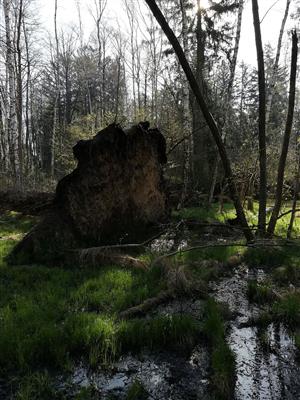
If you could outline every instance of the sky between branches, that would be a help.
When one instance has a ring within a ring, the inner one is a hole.
[[[239,57],[239,61],[244,61],[249,64],[256,65],[256,52],[252,19],[251,0],[246,0],[242,27]],[[265,17],[261,25],[262,31],[262,36],[264,44],[270,43],[273,48],[276,48],[280,27],[284,12],[286,0],[279,0]],[[68,25],[75,24],[79,21],[76,6],[76,0],[58,0],[58,22],[60,29]],[[128,24],[126,18],[126,14],[124,10],[123,0],[108,0],[108,2],[104,17],[116,24],[119,24],[125,32],[128,28]],[[54,0],[37,0],[38,3],[42,26],[51,32],[54,30],[53,24]],[[80,0],[82,19],[86,38],[91,33],[91,29],[94,25],[89,9],[93,4],[93,0]],[[260,16],[263,17],[267,11],[277,0],[259,0]],[[286,27],[288,31],[294,27],[296,22],[289,19]],[[140,4],[141,9],[147,10],[144,0],[134,0]],[[288,36],[286,32],[284,38],[285,44]],[[282,57],[286,56],[283,50]],[[203,0],[204,4],[208,0]],[[291,11],[294,9],[292,5]]]

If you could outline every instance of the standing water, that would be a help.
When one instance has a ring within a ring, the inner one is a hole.
[[[237,377],[235,391],[235,400],[300,400],[300,366],[296,359],[296,349],[292,338],[282,324],[270,324],[264,332],[260,332],[258,327],[248,323],[259,315],[259,308],[250,304],[247,298],[247,282],[256,278],[258,282],[264,278],[264,272],[260,270],[249,270],[246,266],[242,265],[234,271],[233,276],[213,285],[213,291],[217,300],[228,304],[230,310],[235,318],[230,322],[229,333],[227,341],[236,356],[236,371]],[[264,342],[260,338],[260,334],[265,336]],[[268,343],[267,347],[263,343]]]

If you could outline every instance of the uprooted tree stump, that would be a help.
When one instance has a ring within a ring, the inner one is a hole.
[[[73,153],[78,162],[77,168],[58,183],[52,207],[44,218],[13,250],[8,259],[12,263],[32,263],[63,260],[68,251],[78,248],[131,242],[149,236],[149,228],[164,220],[167,215],[166,194],[162,171],[162,164],[166,163],[166,144],[163,136],[158,129],[149,129],[149,123],[141,123],[128,130],[122,130],[119,125],[113,124],[102,130],[92,140],[81,140],[73,147]]]

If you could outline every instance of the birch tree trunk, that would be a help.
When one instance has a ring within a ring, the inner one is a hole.
[[[268,235],[273,236],[282,202],[282,197],[284,178],[285,169],[286,161],[289,145],[290,137],[292,129],[293,120],[295,103],[296,83],[297,68],[298,46],[298,39],[296,31],[293,31],[292,36],[292,53],[291,64],[290,81],[289,100],[287,117],[285,131],[283,139],[282,148],[279,162],[278,166],[277,181],[275,199],[275,203],[271,217],[268,227]]]

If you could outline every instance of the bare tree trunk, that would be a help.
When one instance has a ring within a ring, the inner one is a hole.
[[[5,21],[6,47],[6,66],[8,78],[9,105],[8,116],[8,130],[7,128],[8,136],[10,159],[10,163],[14,173],[15,180],[17,185],[19,184],[20,173],[19,169],[20,169],[18,157],[18,141],[17,132],[16,109],[16,99],[15,76],[14,71],[13,50],[11,38],[10,3],[10,0],[3,0],[3,6]]]
[[[100,90],[99,94],[100,106],[100,121],[101,127],[104,123],[104,113],[105,115],[104,106],[104,93],[103,89],[104,83],[103,70],[105,61],[105,57],[103,53],[101,35],[101,30],[100,30],[102,18],[107,5],[107,0],[98,0],[98,6],[96,2],[96,19],[95,17],[97,31],[98,51],[98,75],[100,80],[100,84],[99,86]],[[104,71],[105,74],[105,68]]]
[[[259,99],[259,158],[260,176],[259,199],[258,233],[259,236],[264,236],[266,232],[266,215],[267,193],[267,180],[266,157],[266,98],[265,79],[264,56],[261,35],[259,13],[258,4],[257,0],[252,0],[253,21],[255,34],[256,46],[257,53],[258,73]]]
[[[118,59],[118,63],[117,61],[118,66],[117,79],[117,90],[115,104],[115,123],[117,123],[119,114],[119,100],[120,86],[121,68],[121,56],[119,53]]]
[[[240,0],[239,3],[237,22],[234,49],[232,59],[230,63],[230,74],[228,86],[227,90],[228,102],[229,103],[231,102],[232,98],[232,93],[233,85],[235,77],[235,73],[236,69],[239,47],[241,32],[242,20],[244,5],[244,0]]]
[[[26,57],[26,92],[25,115],[25,123],[26,131],[25,138],[26,160],[26,165],[25,170],[27,174],[32,165],[31,164],[32,159],[31,155],[30,130],[30,119],[29,115],[30,111],[29,112],[30,106],[30,92],[31,70],[31,64],[29,52],[29,46],[26,26],[23,20],[23,27],[25,47]]]
[[[202,94],[196,79],[186,58],[181,46],[177,39],[154,0],[146,0],[146,1],[154,16],[169,40],[186,75],[188,81],[202,112],[205,119],[209,127],[216,144],[219,151],[230,190],[233,201],[236,209],[237,215],[245,236],[247,240],[253,240],[253,235],[248,225],[242,205],[239,198],[234,179],[229,158],[228,157],[219,129],[205,102]]]
[[[298,47],[298,39],[296,31],[293,31],[292,36],[292,57],[291,62],[290,83],[289,100],[287,117],[285,131],[283,139],[282,148],[279,162],[278,167],[277,182],[275,199],[275,203],[269,224],[268,229],[268,234],[273,236],[277,221],[282,201],[282,195],[284,179],[284,175],[287,155],[289,146],[290,137],[292,129],[294,112],[295,103],[296,83],[297,67]]]
[[[209,141],[209,130],[205,127],[202,129],[198,128],[203,125],[204,120],[196,100],[192,97],[192,117],[193,139],[193,186],[198,189],[205,191],[209,189],[210,181],[209,160],[208,149],[211,147]],[[195,71],[195,76],[199,86],[205,98],[206,89],[204,81],[205,49],[206,34],[202,27],[203,15],[203,10],[201,7],[201,0],[197,0],[197,12],[196,35],[196,58],[195,62],[196,66]]]
[[[23,186],[23,102],[22,67],[22,60],[21,45],[20,45],[22,25],[23,15],[23,0],[19,0],[18,8],[17,31],[16,43],[17,59],[16,71],[17,89],[17,100],[16,105],[17,117],[18,139],[18,148],[19,170],[19,182],[21,190]]]
[[[190,184],[192,177],[192,165],[193,143],[191,132],[191,126],[190,122],[191,118],[190,108],[189,93],[189,88],[188,81],[183,77],[182,100],[183,105],[182,110],[182,126],[185,137],[187,134],[188,136],[184,160],[184,165],[183,188],[181,198],[177,208],[181,208],[184,204]],[[182,40],[183,48],[185,55],[189,54],[188,41],[188,30],[185,0],[180,0],[180,5],[182,20]]]
[[[136,59],[134,41],[135,20],[134,7],[134,3],[132,2],[131,1],[129,5],[129,0],[125,0],[125,3],[128,20],[130,29],[130,43],[131,59],[131,63],[132,85],[133,107],[133,119],[135,122],[137,115],[136,90],[136,68],[135,70],[136,64]]]
[[[272,69],[272,73],[270,78],[269,91],[266,104],[267,104],[266,115],[266,119],[267,125],[269,124],[270,120],[270,113],[272,105],[272,102],[274,94],[276,82],[278,71],[280,55],[281,53],[282,41],[284,30],[286,23],[289,11],[291,0],[287,0],[286,2],[286,6],[284,16],[281,25],[281,27],[278,40],[275,61]]]
[[[60,64],[59,55],[59,45],[57,27],[57,0],[55,0],[54,21],[55,38],[56,48],[56,59],[55,63],[56,67],[55,69],[56,81],[56,91],[54,108],[53,121],[53,125],[51,143],[51,155],[50,166],[51,176],[54,177],[55,155],[55,147],[57,128],[59,120],[59,114],[58,110],[60,98],[60,69],[59,62]]]

